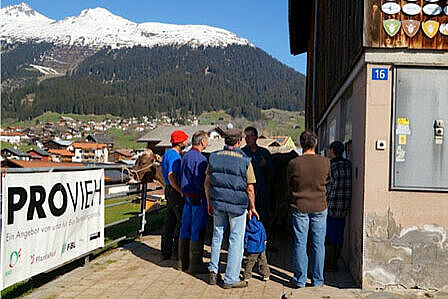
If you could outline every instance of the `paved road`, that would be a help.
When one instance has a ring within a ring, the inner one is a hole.
[[[286,245],[278,246],[280,250],[270,256],[272,274],[270,281],[264,282],[254,277],[246,289],[228,290],[222,289],[218,286],[210,286],[205,282],[206,276],[193,276],[174,269],[174,261],[160,261],[160,235],[151,235],[108,252],[93,260],[88,264],[63,275],[30,293],[24,298],[247,298],[372,298],[448,298],[448,292],[431,292],[420,290],[406,290],[394,289],[372,292],[362,291],[356,287],[348,273],[344,272],[326,275],[326,285],[320,288],[308,287],[303,289],[293,290],[282,285],[291,277],[290,247]]]

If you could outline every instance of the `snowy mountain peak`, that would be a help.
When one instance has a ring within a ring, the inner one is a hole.
[[[15,18],[19,20],[28,19],[42,19],[51,20],[38,13],[32,8],[27,4],[22,2],[21,4],[7,6],[1,9],[0,10],[0,15],[2,18]]]
[[[177,25],[157,23],[146,23],[138,24],[116,15],[101,7],[85,9],[77,16],[68,17],[62,20],[55,21],[44,16],[35,11],[28,4],[22,3],[21,4],[5,7],[0,10],[0,39],[8,42],[25,41],[49,42],[61,45],[76,45],[97,48],[108,46],[113,48],[130,47],[138,45],[146,47],[169,45],[186,45],[196,48],[202,46],[209,47],[225,47],[232,44],[254,46],[247,40],[239,37],[235,34],[226,30],[214,27],[202,25]]]

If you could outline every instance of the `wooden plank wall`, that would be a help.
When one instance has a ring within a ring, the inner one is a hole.
[[[427,16],[422,11],[419,15],[413,16],[409,16],[402,12],[394,15],[389,15],[382,12],[381,7],[387,1],[383,0],[368,0],[366,3],[366,28],[364,44],[365,47],[380,48],[397,48],[437,50],[448,50],[448,36],[444,36],[439,31],[433,39],[429,38],[425,35],[421,26],[417,35],[412,38],[407,37],[402,28],[396,36],[392,37],[388,36],[383,27],[383,20],[392,19],[396,19],[401,21],[406,20],[417,20],[421,22],[432,20],[439,22],[441,24],[448,23],[448,16],[442,12],[439,16]],[[416,2],[410,2],[403,0],[396,1],[401,7],[408,3],[415,3],[422,7],[426,4],[431,3],[424,0],[416,0]],[[442,8],[448,5],[448,0],[440,0],[434,3],[440,5]]]
[[[333,98],[343,83],[356,62],[356,59],[362,50],[364,17],[364,5],[363,1],[343,0],[332,0],[330,1],[319,1],[319,15],[317,43],[316,88],[316,117],[318,121],[321,118]],[[308,91],[312,91],[310,84],[312,84],[312,77],[308,71]],[[307,102],[311,103],[312,93],[307,92]],[[312,119],[312,114],[307,112],[307,119]],[[309,50],[308,55],[312,57],[313,52]],[[307,125],[311,125],[312,121],[307,121]]]

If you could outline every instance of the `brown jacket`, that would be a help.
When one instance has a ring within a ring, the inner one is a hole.
[[[291,201],[291,207],[299,212],[306,213],[320,212],[325,210],[327,208],[326,195],[326,184],[331,180],[331,175],[330,160],[319,155],[303,155],[290,161],[287,170],[287,179],[289,190],[289,197]]]

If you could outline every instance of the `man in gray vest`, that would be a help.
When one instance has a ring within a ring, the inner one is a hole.
[[[255,202],[254,185],[256,181],[251,161],[240,148],[242,140],[241,130],[233,129],[225,131],[225,146],[223,150],[214,153],[210,156],[206,179],[205,180],[205,189],[208,206],[208,212],[213,218],[214,222],[212,243],[211,248],[211,260],[208,268],[210,272],[210,284],[216,284],[218,275],[220,253],[224,231],[228,222],[230,225],[229,246],[226,271],[222,287],[227,289],[232,288],[242,288],[247,286],[247,282],[239,279],[244,248],[244,239],[247,211],[248,210],[249,218],[255,215],[259,220],[259,216],[255,208]]]

